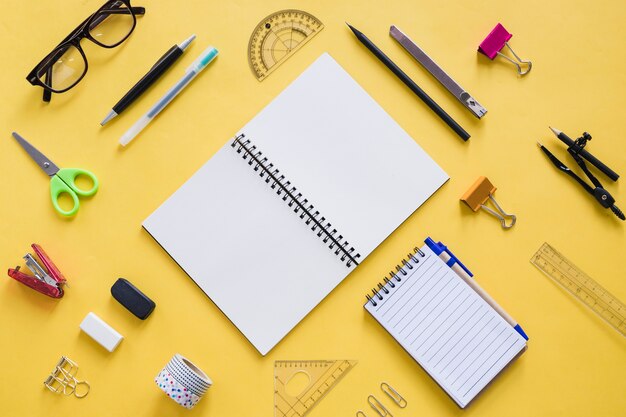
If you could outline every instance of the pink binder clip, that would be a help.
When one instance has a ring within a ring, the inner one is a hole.
[[[522,60],[513,50],[508,43],[512,36],[499,22],[495,27],[481,43],[479,46],[478,51],[482,53],[492,60],[498,55],[513,63],[517,67],[517,71],[520,76],[526,74],[532,69],[532,62]],[[508,48],[517,60],[516,61],[500,52],[505,46]],[[523,72],[521,65],[526,65],[527,69]]]

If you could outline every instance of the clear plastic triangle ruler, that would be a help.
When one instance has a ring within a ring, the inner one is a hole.
[[[275,417],[300,417],[304,416],[356,365],[357,361],[349,360],[306,360],[302,361],[276,361],[274,367],[274,382],[275,392],[274,399]],[[297,393],[289,393],[288,386],[291,380],[299,375],[309,377],[309,382]]]

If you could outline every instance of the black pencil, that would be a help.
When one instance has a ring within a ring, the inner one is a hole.
[[[359,41],[363,44],[405,84],[409,88],[454,131],[466,142],[471,136],[430,97],[406,74],[370,40],[362,33],[350,25],[346,23],[355,35]]]

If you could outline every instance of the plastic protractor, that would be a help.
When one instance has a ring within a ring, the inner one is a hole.
[[[319,19],[304,11],[290,9],[276,12],[268,16],[257,25],[250,38],[248,50],[249,65],[254,75],[259,81],[263,80],[283,62],[323,29],[324,25]]]

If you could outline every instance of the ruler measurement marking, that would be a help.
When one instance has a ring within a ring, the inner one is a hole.
[[[570,287],[574,284],[574,288],[567,288],[572,294],[579,297],[587,305],[599,314],[604,316],[604,311],[609,311],[611,315],[609,319],[616,318],[620,324],[625,321],[619,317],[619,311],[617,311],[622,309],[618,306],[618,310],[613,309],[609,303],[614,303],[619,304],[607,291],[589,277],[579,273],[576,267],[571,264],[561,256],[554,254],[554,256],[557,256],[560,264],[566,264],[576,277],[569,278],[565,273],[561,273],[561,282],[565,282]],[[557,270],[557,266],[553,264],[546,258],[546,262],[552,264]],[[611,298],[608,302],[602,299],[605,297]],[[584,282],[579,279],[582,275]],[[584,299],[582,299],[581,291],[584,295]],[[600,298],[593,297],[597,294]],[[600,310],[596,309],[597,306]]]
[[[309,13],[299,10],[292,9],[275,12],[259,22],[250,37],[248,48],[248,59],[250,67],[256,78],[260,81],[264,79],[307,42],[324,28],[323,23]]]
[[[319,378],[311,384],[311,386],[298,396],[294,397],[290,400],[282,396],[279,391],[275,388],[275,395],[284,402],[288,410],[283,410],[280,405],[275,404],[275,411],[277,416],[286,417],[297,415],[298,416],[304,416],[311,409],[326,395],[353,365],[347,360],[333,362],[329,361],[277,361],[275,368],[299,368],[298,371],[305,371],[309,368],[324,368],[323,372]],[[275,380],[282,385],[284,390],[285,384],[280,377],[275,376]]]
[[[547,243],[544,243],[531,259],[532,263],[546,275],[589,308],[624,336],[626,336],[626,306],[612,294]]]

